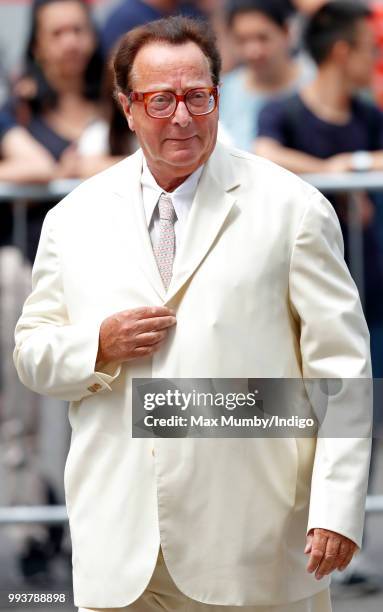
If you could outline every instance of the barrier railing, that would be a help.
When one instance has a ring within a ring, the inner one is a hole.
[[[326,194],[345,192],[349,194],[350,218],[349,245],[350,269],[359,290],[363,302],[364,297],[363,266],[363,232],[356,204],[351,196],[357,191],[383,191],[383,172],[362,172],[360,173],[323,174],[306,174],[301,177]],[[27,209],[30,202],[35,201],[46,202],[50,201],[57,202],[64,197],[78,185],[81,181],[69,179],[51,182],[47,185],[17,185],[9,183],[0,183],[0,206],[2,201],[12,201],[13,206],[14,226],[13,243],[25,254],[27,238]],[[20,506],[18,507],[0,507],[0,525],[20,523],[65,523],[68,519],[65,506]],[[383,513],[383,495],[372,495],[367,497],[366,506],[366,513]]]
[[[364,172],[350,173],[348,172],[336,174],[306,174],[302,175],[303,179],[310,183],[322,192],[334,193],[341,192],[370,191],[383,191],[383,171],[373,172]]]
[[[0,526],[12,524],[28,524],[32,523],[47,524],[60,524],[67,523],[68,519],[66,508],[63,504],[60,506],[18,506],[0,507]],[[366,514],[374,514],[383,512],[383,495],[372,495],[367,497],[366,504]]]
[[[354,196],[356,192],[365,191],[376,192],[383,191],[383,172],[360,172],[356,173],[324,174],[307,174],[302,177],[303,178],[321,191],[327,194],[348,193],[348,215],[349,221],[348,232],[349,269],[358,288],[362,305],[365,301],[364,262],[363,235],[363,229],[357,203]]]
[[[365,297],[363,267],[363,232],[358,207],[352,195],[359,191],[383,191],[383,172],[361,172],[359,173],[322,174],[306,174],[301,177],[326,194],[345,192],[349,194],[349,231],[348,235],[349,265],[351,273],[358,287],[362,303]],[[13,229],[13,244],[26,254],[27,236],[27,213],[28,203],[32,201],[57,202],[77,186],[81,182],[76,179],[56,180],[46,185],[17,185],[10,183],[0,183],[0,203],[5,200],[12,201],[14,222]]]
[[[0,202],[8,201],[12,201],[13,219],[13,237],[12,242],[17,247],[25,254],[27,250],[27,210],[30,202],[57,202],[64,197],[78,185],[80,181],[72,179],[54,181],[46,185],[19,185],[11,183],[0,183]]]
[[[368,172],[328,174],[303,174],[302,178],[320,190],[333,193],[338,192],[369,191],[379,191],[383,190],[383,171],[377,172]],[[77,179],[63,179],[54,181],[45,185],[23,185],[4,182],[0,182],[0,201],[5,199],[50,200],[62,198],[82,182]]]

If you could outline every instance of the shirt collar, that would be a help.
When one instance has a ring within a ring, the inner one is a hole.
[[[148,227],[149,227],[153,214],[159,198],[162,193],[169,195],[172,199],[173,204],[178,220],[185,219],[191,207],[200,177],[203,170],[203,165],[199,167],[182,183],[172,192],[167,192],[158,185],[150,170],[144,156],[141,181],[145,214]]]

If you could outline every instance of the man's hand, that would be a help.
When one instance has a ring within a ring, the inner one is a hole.
[[[336,569],[342,571],[348,566],[353,556],[357,546],[352,540],[338,533],[326,529],[318,528],[314,528],[308,533],[306,546],[304,552],[310,555],[307,567],[307,571],[311,573],[315,571],[315,576],[318,580],[329,574]]]
[[[175,312],[166,307],[142,307],[116,313],[105,319],[100,326],[99,347],[96,364],[100,362],[106,363],[113,361],[122,362],[141,357],[148,357],[158,350],[165,339],[169,328],[176,324]]]

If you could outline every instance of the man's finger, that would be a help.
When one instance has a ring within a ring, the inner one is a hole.
[[[352,559],[355,551],[355,549],[352,549],[347,555],[340,565],[338,565],[338,567],[339,571],[343,571],[348,566]]]
[[[310,555],[306,570],[310,573],[316,570],[322,559],[325,552],[328,536],[318,532],[314,532],[314,536],[312,542],[312,546]]]
[[[133,329],[136,335],[158,331],[165,329],[174,325],[177,321],[174,316],[160,316],[162,317],[151,318],[147,318],[138,320],[133,323]]]
[[[326,550],[321,562],[317,568],[315,576],[318,580],[332,571],[337,567],[338,559],[339,552],[341,544],[341,538],[338,536],[330,536],[327,541]]]
[[[136,320],[152,318],[162,317],[171,315],[174,316],[175,312],[167,307],[161,306],[151,306],[149,307],[140,307],[123,311],[121,314],[125,315],[129,315],[129,317]]]
[[[161,342],[159,343],[148,346],[137,347],[137,348],[133,350],[131,359],[132,358],[146,357],[151,355],[154,353],[161,347],[162,343]]]
[[[338,557],[337,569],[340,569],[346,562],[347,558],[348,558],[351,551],[350,550],[350,543],[347,539],[342,539],[342,540],[339,552]]]
[[[167,334],[166,330],[161,330],[157,332],[150,332],[137,335],[134,340],[135,346],[136,348],[142,346],[148,346],[156,344],[162,342],[165,338]]]

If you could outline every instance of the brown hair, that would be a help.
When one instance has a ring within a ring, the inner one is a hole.
[[[191,41],[195,43],[209,60],[212,79],[214,85],[218,85],[221,67],[221,58],[217,47],[214,33],[206,22],[181,16],[173,16],[153,21],[133,29],[124,35],[120,41],[114,56],[113,63],[115,78],[115,93],[120,92],[127,93],[131,91],[130,77],[134,60],[139,50],[146,45],[155,42],[162,42],[174,45],[182,44]]]

